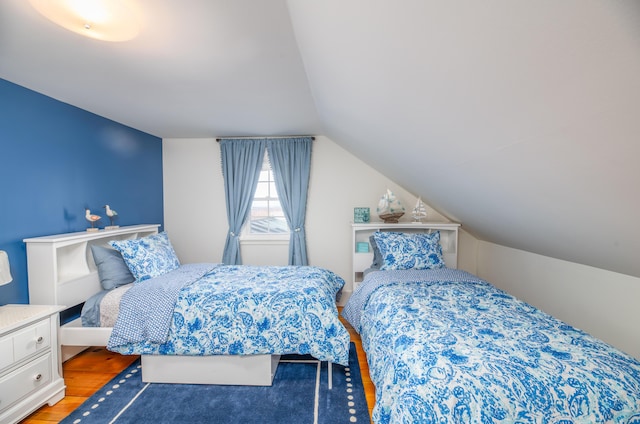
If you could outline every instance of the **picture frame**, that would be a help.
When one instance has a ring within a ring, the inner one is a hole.
[[[370,222],[370,208],[366,207],[355,207],[354,210],[354,223],[366,223]]]

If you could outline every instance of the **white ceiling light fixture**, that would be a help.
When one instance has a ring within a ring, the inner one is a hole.
[[[29,0],[32,6],[40,13],[53,22],[69,30],[85,36],[105,41],[112,41],[116,42],[130,40],[137,36],[140,31],[141,25],[140,15],[132,0]]]

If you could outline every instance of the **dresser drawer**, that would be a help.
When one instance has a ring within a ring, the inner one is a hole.
[[[46,319],[17,332],[12,335],[13,341],[13,355],[16,362],[30,355],[47,348],[51,345],[51,339],[50,320]]]
[[[47,385],[51,380],[51,354],[49,353],[21,367],[6,375],[0,379],[0,411],[1,411],[28,395]]]
[[[0,371],[7,367],[14,363],[13,345],[13,339],[9,336],[0,339]]]

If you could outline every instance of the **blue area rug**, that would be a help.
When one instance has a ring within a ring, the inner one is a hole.
[[[351,342],[349,367],[332,364],[333,388],[328,390],[327,363],[319,363],[310,357],[293,355],[282,356],[271,387],[198,385],[142,383],[139,359],[106,385],[63,420],[62,424],[153,423],[256,423],[264,424],[281,423],[314,423],[323,424],[370,423],[355,346]]]

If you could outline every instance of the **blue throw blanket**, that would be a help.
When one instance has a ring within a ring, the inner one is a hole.
[[[372,293],[382,286],[399,282],[427,282],[450,281],[457,281],[478,282],[483,281],[474,275],[461,270],[448,268],[440,268],[429,270],[416,270],[372,271],[367,273],[365,281],[356,289],[343,309],[342,314],[359,334],[361,327],[360,323],[362,312]]]
[[[419,422],[432,423],[613,423],[640,424],[640,362],[607,344],[515,298],[470,274],[451,271],[446,279],[433,271],[421,271],[423,278],[412,275],[404,281],[398,273],[378,272],[371,274],[375,281],[370,288],[368,276],[345,308],[350,321],[359,328],[376,392],[373,420],[378,424]]]
[[[290,353],[309,354],[322,361],[330,361],[344,365],[348,364],[349,334],[338,318],[335,296],[345,283],[342,279],[328,270],[315,267],[280,267],[228,266],[218,265],[210,269],[197,267],[183,271],[184,266],[164,276],[138,283],[147,287],[123,298],[119,317],[108,345],[110,350],[126,354],[215,355],[284,354]]]

